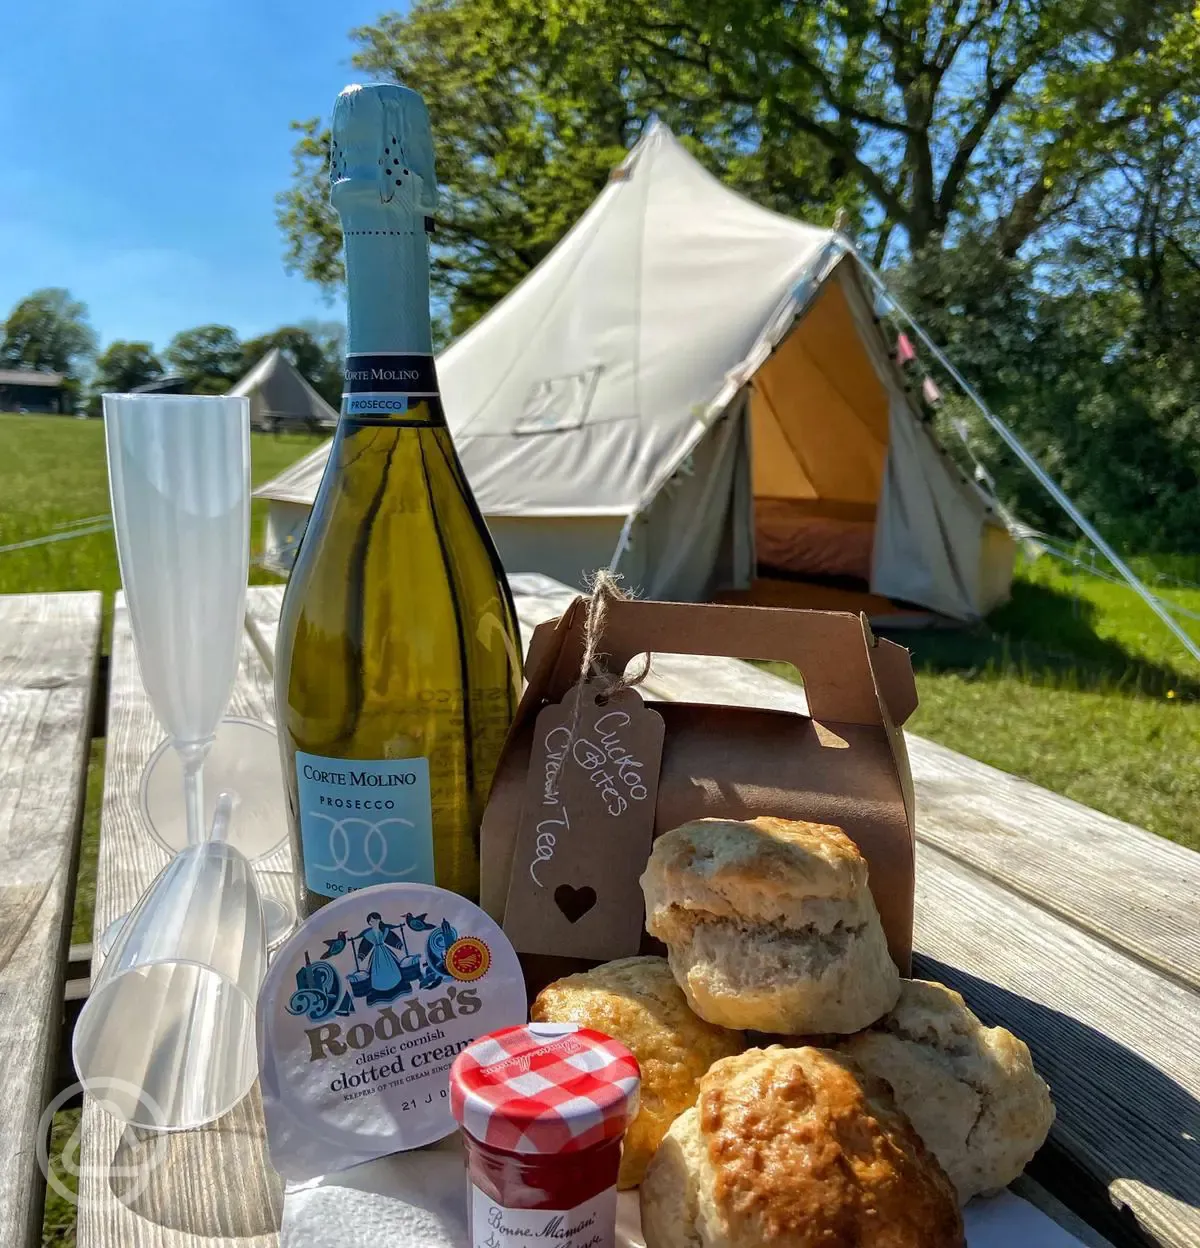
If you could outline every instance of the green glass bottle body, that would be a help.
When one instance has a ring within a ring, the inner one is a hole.
[[[521,655],[515,614],[503,570],[454,448],[438,392],[429,321],[427,215],[432,209],[433,168],[427,120],[418,96],[397,86],[344,91],[335,110],[332,200],[342,217],[346,248],[348,343],[342,411],[326,468],[284,597],[276,648],[275,690],[283,764],[304,915],[349,890],[389,881],[431,882],[475,900],[479,891],[478,826],[520,691]]]

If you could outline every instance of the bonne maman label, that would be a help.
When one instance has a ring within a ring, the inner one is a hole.
[[[449,1106],[449,1069],[457,1054],[480,1035],[526,1021],[527,1001],[517,956],[498,926],[480,909],[458,895],[428,885],[386,884],[359,890],[317,911],[276,954],[259,996],[258,1013],[260,1075],[270,1154],[277,1171],[291,1179],[307,1179],[398,1151],[432,1143],[456,1130]]]

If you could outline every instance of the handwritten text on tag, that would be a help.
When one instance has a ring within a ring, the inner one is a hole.
[[[649,855],[664,731],[661,717],[628,688],[602,700],[591,687],[575,687],[559,705],[544,708],[538,716],[514,858],[504,927],[519,951],[605,959],[636,954],[640,943],[643,909],[638,879]],[[583,699],[576,715],[575,698]]]

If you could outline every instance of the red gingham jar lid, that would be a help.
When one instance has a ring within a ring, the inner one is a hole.
[[[450,1071],[451,1111],[462,1128],[477,1142],[508,1152],[547,1155],[588,1149],[621,1135],[637,1112],[640,1075],[636,1059],[621,1043],[599,1032],[568,1023],[532,1023],[498,1031],[476,1040],[457,1057]]]

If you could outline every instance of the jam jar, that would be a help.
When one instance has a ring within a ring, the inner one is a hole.
[[[450,1071],[450,1106],[463,1134],[469,1167],[468,1210],[473,1248],[504,1248],[536,1242],[576,1243],[611,1248],[615,1242],[617,1178],[624,1131],[637,1112],[640,1077],[637,1061],[623,1045],[602,1033],[573,1024],[533,1023],[495,1032],[474,1042],[457,1057]]]

